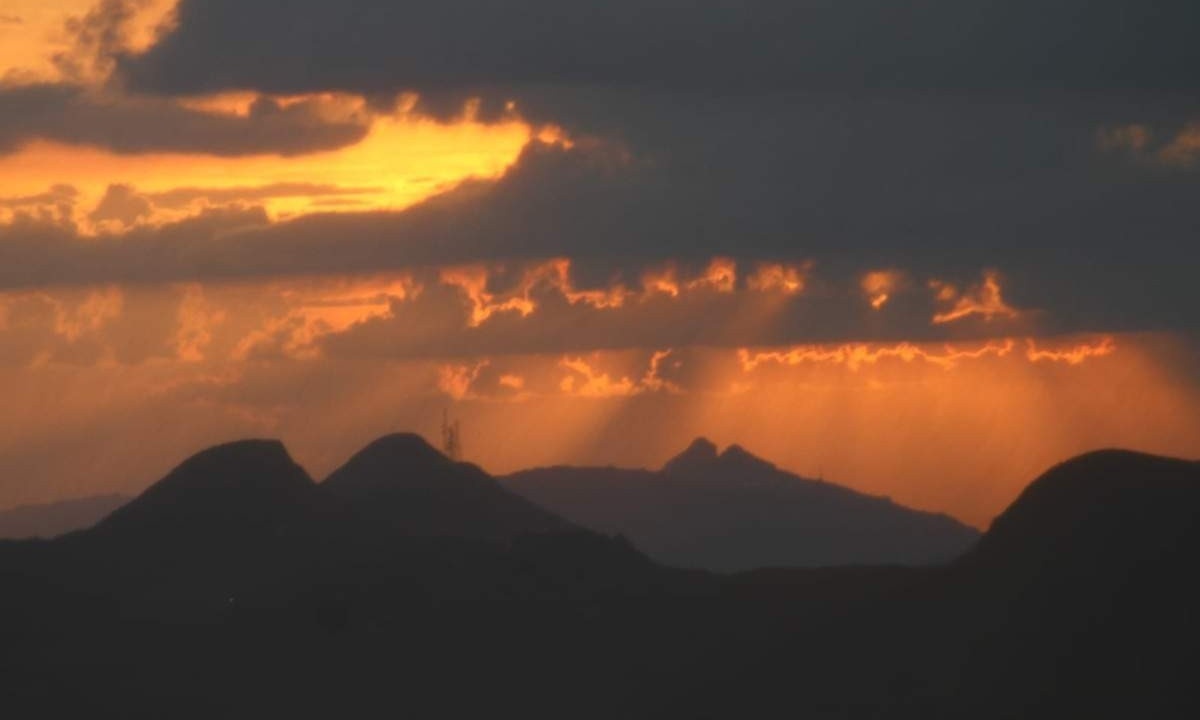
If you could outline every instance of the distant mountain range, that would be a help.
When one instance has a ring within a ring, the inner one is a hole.
[[[129,496],[110,494],[43,504],[27,505],[0,511],[0,539],[51,538],[79,529],[90,527],[117,508],[129,501]]]
[[[807,479],[788,473],[734,445],[719,453],[715,444],[701,437],[657,471],[596,467],[556,467],[528,470],[500,478],[502,484],[548,509],[597,532],[624,535],[653,558],[668,565],[734,572],[768,566],[812,567],[860,564],[928,565],[947,562],[965,553],[979,538],[979,532],[945,515],[915,511],[883,498],[865,495],[832,483]]]
[[[0,698],[12,717],[329,718],[409,714],[424,717],[466,717],[489,713],[535,718],[879,717],[1062,718],[1197,717],[1200,705],[1194,686],[1200,632],[1200,588],[1192,576],[1200,558],[1200,464],[1119,451],[1095,452],[1061,464],[1037,479],[960,559],[935,567],[769,568],[731,575],[674,569],[655,563],[626,540],[584,529],[514,494],[475,467],[447,460],[415,436],[388,436],[371,445],[319,485],[274,441],[244,441],[202,451],[93,527],[54,540],[0,541]],[[659,482],[730,483],[708,469],[738,467],[755,482],[794,483],[739,450],[716,451],[700,444],[667,465]]]
[[[802,478],[782,470],[734,445],[718,453],[716,446],[702,437],[658,471],[597,467],[557,467],[528,470],[496,479],[472,464],[452,462],[417,435],[397,434],[375,440],[320,484],[343,503],[357,504],[366,515],[412,534],[504,538],[517,532],[561,530],[577,525],[608,535],[620,535],[664,565],[720,571],[737,571],[769,566],[812,567],[858,564],[928,565],[948,562],[966,552],[979,539],[979,532],[945,515],[917,511],[828,482]],[[13,517],[0,513],[0,538],[51,537],[93,525],[124,503],[122,496],[107,496],[13,511]],[[278,463],[286,452],[277,442],[273,447]]]

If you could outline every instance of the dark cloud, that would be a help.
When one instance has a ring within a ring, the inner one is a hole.
[[[241,227],[266,224],[268,220],[262,208],[220,208],[205,211],[195,217],[161,227],[136,227],[125,232],[104,234],[97,238],[82,237],[73,226],[30,215],[18,215],[13,222],[0,226],[0,288],[11,289],[57,286],[92,285],[100,283],[155,283],[186,279],[235,277],[236,255],[222,240],[226,233]]]
[[[42,84],[0,87],[0,153],[11,152],[36,139],[98,147],[122,154],[173,152],[233,156],[270,153],[287,156],[340,148],[360,141],[369,129],[365,119],[331,121],[320,115],[315,100],[283,105],[264,97],[255,103],[246,117],[194,110],[164,99],[105,95],[69,84]]]
[[[363,274],[413,267],[568,256],[581,286],[603,285],[619,274],[669,260],[696,269],[718,254],[750,264],[761,260],[816,261],[816,276],[841,287],[854,287],[861,272],[881,268],[904,269],[918,285],[933,277],[970,284],[988,267],[1005,277],[1005,298],[1017,307],[1040,310],[1039,326],[1053,331],[1200,328],[1200,300],[1194,280],[1200,219],[1194,201],[1200,174],[1136,162],[1099,146],[1097,128],[1184,116],[1195,109],[1188,102],[1151,104],[1086,96],[1031,103],[1002,98],[807,95],[732,101],[586,93],[560,95],[574,117],[587,117],[606,140],[581,135],[572,150],[533,143],[499,182],[473,181],[404,211],[315,214],[274,224],[255,211],[213,211],[186,223],[82,239],[67,230],[28,220],[0,230],[0,288],[95,282],[154,282],[300,275]],[[864,332],[860,317],[831,314],[796,318],[794,324],[830,338]]]
[[[378,91],[537,84],[646,87],[729,91],[868,88],[953,89],[1195,89],[1200,50],[1193,38],[1200,11],[1192,0],[1061,0],[1052,4],[1035,0],[926,0],[898,3],[887,0],[745,0],[741,2],[673,0],[522,0],[500,3],[483,0],[447,0],[435,3],[397,3],[378,0],[182,0],[176,28],[145,54],[120,58],[120,73],[137,88],[170,93],[192,93],[239,87],[288,92],[328,89]]]
[[[324,350],[337,357],[436,358],[462,358],[571,353],[642,348],[725,347],[847,341],[902,341],[955,338],[960,340],[1038,332],[1037,322],[996,320],[989,322],[973,320],[953,328],[931,327],[930,318],[937,307],[929,293],[918,292],[899,299],[884,316],[874,315],[853,284],[828,283],[816,292],[789,297],[743,290],[728,294],[709,289],[691,291],[674,298],[659,294],[632,298],[619,308],[598,308],[582,303],[572,304],[559,292],[542,287],[530,295],[537,307],[528,317],[516,311],[499,311],[477,326],[470,326],[470,303],[451,286],[429,285],[414,299],[393,303],[391,316],[375,318],[321,339]]]

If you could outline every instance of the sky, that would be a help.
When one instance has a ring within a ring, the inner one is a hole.
[[[554,463],[657,467],[699,435],[742,446],[784,467],[985,527],[1039,471],[1082,451],[1115,446],[1200,458],[1200,82],[1199,9],[1191,2],[972,0],[648,0],[397,3],[368,0],[7,0],[0,20],[0,507],[144,488],[193,451],[239,437],[278,437],[318,480],[379,434],[413,430],[436,440],[444,412],[462,422],[464,457],[495,473]]]

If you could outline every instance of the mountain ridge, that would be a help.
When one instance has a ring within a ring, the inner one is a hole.
[[[160,717],[164,708],[191,710],[194,717],[326,717],[436,708],[440,716],[467,717],[518,704],[528,717],[557,717],[584,697],[578,717],[771,717],[783,706],[804,717],[1006,717],[1194,717],[1194,649],[1200,640],[1192,569],[1200,556],[1200,465],[1130,453],[1094,453],[1044,472],[991,529],[992,544],[956,563],[936,568],[877,567],[769,568],[730,575],[662,567],[622,540],[583,530],[518,535],[505,543],[474,536],[415,535],[376,524],[304,473],[275,445],[250,445],[200,453],[144,494],[131,531],[88,530],[50,541],[0,542],[0,671],[7,708],[36,707],[34,716]],[[284,529],[253,512],[241,527],[211,508],[244,507],[245,497],[285,499],[295,496],[314,501],[280,513],[292,523]],[[385,489],[407,485],[395,471],[426,458],[455,472],[468,471],[417,446],[410,463],[377,478]],[[706,491],[708,484],[673,478],[653,486]],[[353,483],[373,503],[378,483]],[[245,466],[278,473],[278,478],[251,478]],[[166,513],[167,523],[143,520],[149,511]],[[629,482],[655,477],[656,471],[635,471]],[[530,696],[530,677],[544,681],[545,688]],[[708,496],[731,507],[724,488]]]
[[[161,479],[96,524],[90,531],[101,533],[202,532],[218,523],[247,530],[260,522],[271,522],[294,512],[314,509],[317,505],[317,485],[305,470],[293,460],[280,440],[249,439],[225,443],[205,449],[187,458]]]
[[[905,508],[886,498],[867,495],[833,483],[805,478],[783,470],[736,444],[719,451],[712,441],[699,437],[657,470],[559,466],[521,471],[499,478],[503,484],[580,525],[605,533],[625,535],[653,557],[669,565],[731,571],[767,566],[823,566],[845,564],[937,564],[948,562],[965,552],[979,537],[978,531],[943,513],[933,513]]]
[[[438,451],[417,434],[402,433],[384,436],[370,443],[327,476],[320,486],[360,514],[374,522],[399,528],[414,534],[457,536],[506,540],[522,534],[571,530],[571,524],[507,489],[476,465],[454,461]]]

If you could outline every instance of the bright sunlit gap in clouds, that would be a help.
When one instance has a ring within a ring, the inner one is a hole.
[[[182,219],[207,208],[227,204],[259,205],[275,220],[313,212],[397,210],[448,189],[467,178],[495,178],[511,164],[536,131],[518,118],[488,125],[468,118],[446,124],[416,115],[400,114],[373,117],[364,140],[346,148],[294,157],[267,155],[229,158],[206,155],[162,154],[120,155],[104,150],[36,140],[16,153],[0,159],[0,198],[36,197],[60,185],[69,184],[78,193],[69,199],[81,209],[75,219],[90,228],[105,220],[109,229],[118,231],[129,225]],[[128,187],[129,209],[118,210],[97,220],[90,217],[113,185]]]
[[[130,226],[185,219],[207,208],[228,205],[262,206],[273,220],[315,212],[399,210],[470,178],[495,179],[509,166],[532,138],[551,143],[568,142],[556,126],[532,127],[513,110],[493,122],[479,121],[472,102],[466,102],[459,117],[438,121],[415,111],[416,95],[401,97],[393,107],[370,107],[362,97],[335,93],[274,97],[248,91],[172,99],[128,95],[106,77],[111,53],[145,50],[171,16],[173,0],[118,3],[105,20],[94,0],[50,3],[21,1],[6,3],[0,28],[0,88],[43,96],[41,104],[65,95],[70,105],[115,126],[108,132],[121,140],[124,149],[106,147],[85,132],[62,130],[57,134],[80,139],[74,143],[36,125],[13,152],[0,154],[0,221],[19,213],[60,213],[62,221],[78,223],[84,231],[121,231]],[[238,135],[265,134],[262,153],[249,148],[206,152],[203,143],[188,151],[150,148],[137,150],[139,129],[131,125],[140,113],[162,115],[164,123],[189,123],[175,132],[181,142],[188,142],[187,132],[214,133],[218,143],[236,143]],[[286,135],[298,132],[313,134],[313,148],[288,147]],[[40,112],[43,106],[35,102],[27,112]]]

